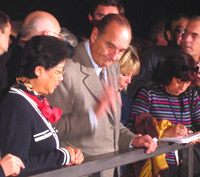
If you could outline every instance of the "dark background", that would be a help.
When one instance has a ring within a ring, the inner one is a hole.
[[[90,0],[0,0],[0,10],[1,10],[8,14],[13,21],[18,20],[23,20],[26,15],[33,11],[38,10],[42,10],[47,11],[53,14],[58,20],[62,26],[67,28],[75,34],[85,30],[85,28],[88,24],[88,17],[87,19],[88,11],[88,4]],[[200,10],[198,0],[181,0],[183,1],[175,0],[120,0],[125,9],[125,15],[129,20],[131,24],[134,35],[147,39],[149,38],[149,34],[152,24],[159,18],[163,17],[167,17],[170,15],[178,13],[183,13],[190,16],[195,15],[200,15]]]

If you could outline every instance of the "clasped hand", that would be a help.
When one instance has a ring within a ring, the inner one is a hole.
[[[142,136],[143,135],[139,134],[133,139],[132,144],[133,146],[138,147],[145,147],[146,149],[146,153],[149,153],[154,152],[157,147],[157,143],[152,139],[150,135],[146,135]]]
[[[65,148],[67,149],[70,154],[70,159],[71,157],[70,162],[70,163],[66,165],[69,166],[74,165],[72,164],[78,165],[82,163],[84,159],[84,157],[81,151],[80,150],[80,149],[69,147],[71,146],[66,146]]]

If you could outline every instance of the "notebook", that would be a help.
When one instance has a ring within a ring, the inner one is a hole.
[[[157,141],[166,142],[173,142],[181,144],[190,143],[192,141],[196,140],[200,138],[200,133],[195,133],[187,135],[186,135],[182,137],[172,137],[162,138]]]

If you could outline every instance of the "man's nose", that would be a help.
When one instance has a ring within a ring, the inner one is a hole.
[[[182,38],[183,43],[184,42],[188,42],[192,41],[192,36],[187,33],[185,33]]]
[[[114,50],[110,53],[110,57],[111,57],[113,61],[118,61],[120,59],[119,50],[116,49]]]

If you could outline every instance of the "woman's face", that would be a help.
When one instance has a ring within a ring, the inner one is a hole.
[[[127,87],[127,85],[131,83],[131,80],[134,72],[131,72],[127,74],[120,73],[119,82],[119,89],[120,91]]]
[[[57,87],[58,87],[59,83],[59,82],[63,80],[64,68],[66,61],[67,60],[64,60],[59,63],[59,64],[52,68],[48,70],[44,70],[41,74],[37,79],[38,80],[36,86],[36,88],[32,88],[40,95],[45,95],[52,94]]]
[[[191,81],[185,81],[187,82],[182,81],[179,79],[175,77],[173,77],[171,83],[170,82],[169,86],[166,87],[166,89],[168,93],[173,95],[177,95],[177,96],[186,91],[189,86],[191,83]]]

